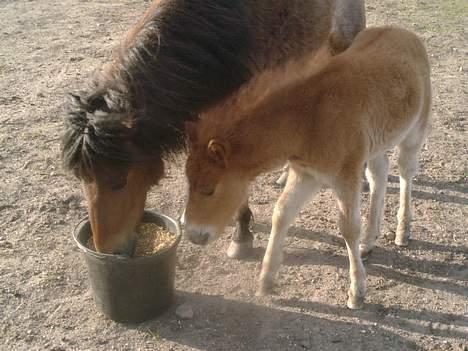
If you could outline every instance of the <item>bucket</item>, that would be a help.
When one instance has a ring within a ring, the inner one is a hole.
[[[176,259],[176,250],[181,238],[181,231],[177,222],[168,216],[152,211],[145,211],[141,222],[152,222],[177,235],[177,238],[173,245],[152,255],[132,258],[116,255],[99,253],[92,250],[87,247],[88,240],[91,235],[91,226],[87,219],[80,222],[74,230],[74,240],[82,251],[88,270],[90,283],[94,300],[99,310],[112,320],[119,322],[142,322],[154,318],[167,310],[173,301]]]

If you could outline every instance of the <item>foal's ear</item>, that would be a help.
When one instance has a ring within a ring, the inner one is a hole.
[[[187,121],[184,123],[185,131],[186,133],[190,142],[193,143],[197,142],[197,123],[193,121]]]
[[[227,144],[220,141],[216,139],[212,139],[208,144],[207,149],[209,157],[222,166],[225,166],[226,164],[229,149]]]

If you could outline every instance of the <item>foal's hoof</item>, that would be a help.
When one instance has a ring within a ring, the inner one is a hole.
[[[232,259],[242,259],[250,256],[252,252],[253,244],[252,240],[247,240],[249,241],[239,242],[231,241],[227,251],[227,256]]]
[[[358,309],[362,309],[362,308],[364,304],[364,297],[350,296],[349,295],[347,302],[347,307],[350,309],[356,310]]]
[[[286,184],[288,176],[288,172],[284,170],[280,177],[276,180],[275,184],[282,187],[283,186]]]
[[[403,237],[405,238],[397,238],[399,237],[395,238],[395,244],[398,246],[403,247],[407,247],[409,244],[409,238]]]
[[[406,247],[409,245],[410,237],[410,232],[408,232],[403,230],[401,231],[397,231],[395,238],[395,244],[398,246],[402,247]]]
[[[273,289],[274,285],[272,281],[264,281],[260,282],[255,294],[257,297],[261,297],[270,295],[273,293]]]
[[[186,221],[185,220],[185,210],[184,210],[178,219],[179,222],[181,226],[185,226]]]

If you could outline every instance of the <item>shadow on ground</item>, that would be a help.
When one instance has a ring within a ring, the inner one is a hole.
[[[277,301],[278,309],[250,303],[226,299],[222,297],[179,291],[178,302],[186,302],[193,306],[195,317],[191,320],[176,320],[169,317],[170,313],[158,321],[151,322],[135,327],[141,331],[146,331],[156,337],[173,341],[179,344],[210,351],[235,350],[257,351],[266,350],[302,350],[306,349],[319,350],[417,350],[417,344],[388,330],[383,324],[335,321],[330,314],[361,318],[374,312],[351,311],[320,304],[306,305],[303,313],[283,310],[284,306],[298,307],[299,302]],[[374,318],[365,318],[371,321],[379,321],[378,315]],[[271,345],[273,340],[274,347],[264,348],[264,344]]]

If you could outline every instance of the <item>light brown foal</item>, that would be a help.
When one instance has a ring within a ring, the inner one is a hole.
[[[305,202],[324,185],[331,187],[337,199],[339,210],[339,228],[346,242],[350,263],[350,285],[347,306],[354,309],[362,307],[366,288],[365,273],[360,254],[371,250],[379,234],[387,179],[388,162],[386,152],[396,146],[399,150],[398,162],[400,173],[400,208],[398,212],[398,227],[395,241],[396,245],[407,245],[410,234],[411,208],[411,183],[417,169],[419,152],[429,131],[431,102],[430,68],[425,48],[417,36],[403,29],[387,27],[369,29],[360,33],[347,51],[332,58],[318,68],[301,64],[291,65],[284,71],[271,72],[260,78],[241,94],[203,115],[199,124],[186,126],[192,142],[186,170],[190,186],[186,230],[189,235],[206,235],[210,242],[219,235],[247,196],[249,183],[260,174],[290,162],[290,172],[286,186],[275,207],[272,222],[271,234],[261,269],[258,293],[262,295],[270,292],[283,257],[282,248],[288,228]],[[370,212],[367,227],[360,246],[361,230],[360,207],[361,174],[366,162],[366,175],[370,185]]]

